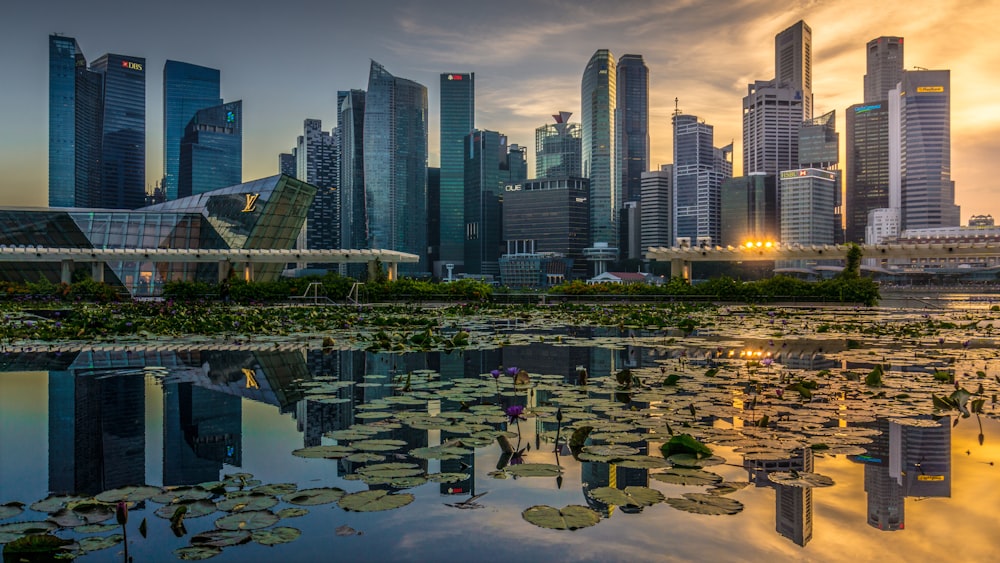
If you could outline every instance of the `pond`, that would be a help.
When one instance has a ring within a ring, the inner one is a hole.
[[[211,557],[218,561],[402,560],[493,561],[519,559],[588,560],[866,560],[993,559],[1000,549],[994,508],[1000,504],[1000,424],[996,404],[1000,375],[992,326],[1000,315],[987,311],[731,308],[691,313],[697,327],[688,332],[637,326],[595,327],[525,318],[469,318],[470,345],[460,349],[383,351],[362,333],[336,334],[324,348],[317,337],[215,342],[104,343],[10,348],[0,359],[0,543],[44,532],[75,542],[64,551],[82,561],[121,561],[157,561]],[[128,507],[125,542],[114,511],[120,501]]]

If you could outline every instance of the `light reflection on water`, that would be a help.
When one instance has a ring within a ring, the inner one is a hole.
[[[881,431],[862,458],[806,452],[784,461],[793,468],[832,476],[835,487],[804,490],[771,485],[765,479],[730,495],[746,506],[734,517],[688,514],[663,504],[628,511],[600,505],[584,493],[599,486],[644,485],[673,498],[705,487],[674,485],[650,479],[648,470],[613,469],[606,463],[580,462],[567,455],[556,456],[550,443],[538,440],[537,425],[530,420],[521,424],[523,443],[532,445],[525,462],[557,463],[565,469],[562,478],[496,479],[490,476],[502,454],[495,443],[460,461],[419,462],[428,472],[469,470],[472,479],[452,486],[429,483],[411,489],[416,502],[391,512],[348,513],[333,505],[315,506],[306,517],[280,522],[304,531],[299,541],[271,548],[250,544],[224,550],[215,560],[322,560],[335,551],[338,559],[475,561],[520,558],[566,560],[923,560],[946,553],[948,558],[990,559],[1000,548],[993,511],[1000,501],[998,489],[1000,422],[983,418],[984,445],[979,445],[976,420],[946,418],[933,429],[894,426],[883,419],[868,424]],[[24,356],[6,361],[9,371],[0,373],[0,503],[17,500],[30,504],[53,491],[95,492],[141,481],[159,486],[192,484],[219,479],[226,474],[245,472],[266,483],[294,482],[301,488],[332,486],[353,492],[369,488],[363,482],[343,480],[353,467],[349,462],[294,457],[291,452],[304,446],[333,442],[322,434],[359,422],[350,402],[330,406],[304,400],[299,382],[330,374],[362,382],[364,374],[396,375],[417,369],[432,368],[445,379],[482,374],[507,360],[536,373],[564,374],[570,380],[578,365],[588,365],[593,378],[657,357],[643,352],[536,345],[460,354],[368,354],[357,352],[188,352],[147,357],[139,353]],[[525,508],[534,505],[589,505],[607,516],[598,526],[572,532],[551,531],[532,526],[520,517]],[[188,542],[173,537],[164,521],[150,514],[155,504],[133,510],[133,518],[149,517],[149,538],[132,540],[129,553],[137,561],[164,560],[164,554]],[[708,468],[730,481],[745,481],[752,476],[732,446],[716,446],[728,463]],[[403,451],[440,443],[442,432],[404,428],[383,436],[407,441]],[[358,404],[393,395],[390,386],[355,386],[340,395]],[[445,506],[483,492],[482,509],[462,510]],[[213,528],[211,516],[187,521],[188,535]],[[812,352],[799,355],[810,369],[823,367],[826,356]],[[171,366],[170,376],[138,372],[144,364]],[[364,535],[337,538],[332,531],[346,524]],[[111,550],[93,554],[80,560],[110,560]],[[913,481],[917,464],[931,479]],[[455,410],[459,406],[442,400],[441,410]],[[44,365],[48,371],[23,371],[32,365]],[[447,495],[447,488],[461,488],[462,494]],[[900,473],[910,464],[909,479]],[[719,419],[723,428],[735,421]]]

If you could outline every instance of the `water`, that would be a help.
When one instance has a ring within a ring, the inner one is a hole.
[[[577,329],[563,341],[533,336],[506,346],[467,351],[395,354],[258,345],[257,349],[111,350],[6,354],[0,374],[0,504],[15,500],[30,504],[56,491],[89,495],[142,482],[158,487],[200,484],[244,473],[263,484],[294,483],[298,488],[337,487],[349,493],[372,489],[414,495],[411,504],[381,512],[348,512],[334,503],[303,507],[310,513],[276,523],[302,531],[297,541],[269,547],[254,542],[223,548],[217,561],[407,560],[480,561],[531,559],[597,561],[728,560],[888,561],[994,559],[1000,551],[994,508],[1000,501],[1000,423],[987,400],[987,414],[962,419],[956,411],[935,422],[921,408],[907,416],[857,383],[824,383],[811,403],[776,398],[776,374],[816,376],[818,370],[866,372],[873,364],[843,340],[733,340],[748,334],[697,334],[683,346],[656,333]],[[583,419],[620,443],[627,438],[607,421],[626,425],[638,453],[660,458],[659,445],[669,438],[661,421],[670,421],[671,430],[699,435],[725,463],[703,468],[725,481],[747,485],[725,495],[743,506],[735,515],[693,514],[662,502],[640,508],[611,506],[590,496],[599,487],[643,486],[673,498],[709,491],[710,485],[680,485],[657,480],[667,468],[629,468],[617,463],[581,460],[553,444],[555,405],[564,408],[563,437]],[[365,462],[297,457],[292,452],[310,446],[358,442],[324,435],[364,423],[379,424],[369,413],[390,412],[453,416],[452,423],[471,424],[489,436],[506,429],[513,445],[524,449],[523,462],[559,465],[561,475],[513,478],[497,441],[486,437],[453,460],[414,458],[409,452],[475,434],[401,424],[373,438],[406,442],[395,451],[371,451],[391,462],[415,463],[419,474],[465,473],[467,478],[411,486],[370,484],[355,479]],[[149,501],[132,506],[128,525],[129,555],[136,561],[165,561],[226,513],[185,519],[185,536],[177,538],[166,520],[152,514],[161,504]],[[573,531],[543,529],[521,517],[533,505],[587,505],[602,517],[598,525]],[[833,487],[805,489],[776,485],[767,480],[768,463],[832,478]],[[616,389],[613,375],[627,366],[647,383],[668,372],[685,375],[678,388],[655,386],[632,393]],[[504,375],[497,386],[487,372],[499,365],[515,365],[532,374],[531,386],[515,388]],[[994,354],[985,346],[971,352],[955,351],[959,371],[977,369]],[[121,544],[81,556],[80,561],[118,561],[125,555]],[[772,366],[743,367],[740,357],[757,350],[776,359]],[[526,419],[509,425],[500,414],[510,404],[527,407]],[[28,510],[1,523],[46,519],[45,513]],[[746,460],[775,439],[769,461]],[[797,436],[806,444],[826,443],[831,449],[789,447]],[[61,529],[61,537],[108,536],[114,531],[82,534]],[[721,361],[724,375],[706,379],[704,372]],[[588,368],[588,386],[578,386],[578,367]],[[766,413],[772,421],[770,430],[752,426]],[[479,508],[454,507],[474,495]],[[149,523],[146,539],[137,532],[142,517]],[[900,354],[899,346],[882,346],[879,353]],[[890,372],[913,371],[901,361]],[[271,511],[295,506],[282,500]],[[392,400],[414,396],[413,405]]]

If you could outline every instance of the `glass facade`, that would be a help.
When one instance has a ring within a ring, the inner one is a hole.
[[[346,92],[339,109],[338,126],[341,135],[340,168],[340,205],[341,247],[349,249],[368,248],[367,216],[365,202],[364,149],[364,122],[366,93],[362,90],[351,90]]]
[[[872,104],[857,104],[847,108],[846,129],[846,165],[845,176],[846,238],[847,242],[864,243],[870,210],[889,208],[889,134],[888,105],[886,101]]]
[[[440,261],[460,265],[464,259],[463,231],[466,223],[464,201],[465,165],[468,153],[464,150],[466,137],[475,130],[475,73],[456,74],[440,74],[440,157],[441,179],[439,207],[440,247],[437,252]],[[458,266],[456,272],[471,271]],[[441,275],[441,271],[436,271],[435,275]]]
[[[839,135],[836,130],[836,124],[835,111],[831,111],[823,115],[803,122],[800,127],[799,134],[799,163],[801,168],[812,168],[835,169],[839,163]]]
[[[779,214],[777,206],[776,177],[772,175],[754,174],[747,177],[740,177],[728,179],[722,183],[722,203],[721,207],[722,225],[720,246],[739,246],[748,241],[779,241]]]
[[[644,251],[650,247],[671,247],[675,245],[673,234],[673,164],[664,166],[659,170],[642,173],[642,190],[640,211],[641,217],[641,247]]]
[[[315,194],[314,187],[286,176],[279,175],[131,211],[74,209],[58,210],[0,210],[0,244],[8,246],[40,246],[66,248],[95,248],[108,249],[155,248],[200,249],[253,248],[290,249],[304,221],[306,211]],[[218,280],[218,264],[139,261],[106,263],[104,281],[123,287],[134,295],[154,295],[159,293],[164,282],[172,280],[197,280],[214,282]],[[0,279],[11,281],[36,280],[44,276],[54,282],[60,281],[60,263],[8,263],[0,264]],[[266,264],[254,269],[255,280],[273,279],[280,272],[281,264]],[[249,195],[258,195],[248,207]]]
[[[641,176],[648,168],[650,142],[648,129],[649,69],[645,64],[642,55],[626,54],[619,59],[617,71],[618,150],[620,184],[623,201],[638,201],[641,197]]]
[[[465,273],[499,276],[498,259],[502,252],[502,213],[503,189],[510,181],[510,169],[508,157],[507,138],[501,134],[493,131],[477,131],[465,137],[467,159],[464,164],[464,208],[465,224],[464,265]]]
[[[535,130],[535,178],[580,176],[582,168],[582,126],[578,123],[569,123],[570,112],[561,112],[552,116],[557,123],[542,126]]]
[[[337,169],[337,149],[334,132],[323,131],[321,119],[305,119],[303,127],[303,135],[298,137],[296,152],[296,177],[317,187],[317,193],[308,213],[306,226],[305,249],[335,249],[340,247],[339,204]]]
[[[112,209],[137,209],[145,204],[145,58],[106,54],[91,63],[91,70],[103,76],[104,85],[101,118],[101,179],[99,192],[91,197],[87,205]]]
[[[786,171],[781,174],[779,187],[781,207],[780,212],[780,231],[782,244],[795,243],[805,245],[834,244],[836,231],[834,210],[837,198],[835,191],[839,188],[839,176],[837,172],[810,168]]]
[[[86,63],[75,39],[68,37],[53,35],[49,37],[49,158],[48,165],[49,187],[49,207],[71,207],[75,204],[76,122],[76,78],[78,61],[85,69]]]
[[[186,197],[240,183],[242,179],[242,101],[236,101],[204,109],[198,111],[187,125],[184,136],[180,144],[180,156],[176,194],[180,197]]]
[[[369,242],[372,248],[402,251],[420,256],[420,262],[416,264],[400,264],[399,274],[425,274],[429,272],[427,261],[426,175],[427,163],[427,119],[428,107],[426,87],[413,81],[392,76],[380,63],[372,61],[365,104],[364,127],[364,165]]]
[[[163,172],[162,187],[169,201],[192,193],[182,194],[178,191],[181,143],[189,123],[199,110],[221,105],[223,101],[220,96],[220,70],[177,61],[167,60],[163,69]],[[226,186],[242,181],[238,177],[235,181],[222,184],[214,187]]]
[[[587,263],[582,253],[589,244],[589,180],[578,177],[535,179],[512,185],[505,186],[503,196],[503,239],[506,243],[508,254],[539,253],[559,253],[572,261],[572,275],[566,277],[585,278],[587,274]]]
[[[617,243],[617,227],[616,214],[621,205],[620,178],[617,173],[617,160],[615,151],[616,137],[616,67],[613,55],[609,50],[600,49],[592,56],[583,74],[581,93],[582,109],[582,175],[590,179],[591,231],[591,242],[605,242],[614,247]]]
[[[676,114],[673,118],[674,144],[674,238],[687,237],[693,245],[703,241],[715,246],[721,239],[721,183],[731,176],[731,145],[720,150],[714,147],[714,128],[692,115]]]

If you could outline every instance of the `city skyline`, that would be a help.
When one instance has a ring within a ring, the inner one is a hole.
[[[172,10],[133,6],[110,26],[67,4],[64,10],[24,5],[1,25],[4,50],[25,55],[8,63],[20,82],[5,93],[1,116],[6,126],[0,138],[0,167],[7,182],[0,186],[1,205],[44,205],[47,180],[46,36],[56,31],[77,39],[85,53],[126,52],[147,58],[146,185],[151,186],[162,176],[161,70],[168,58],[221,69],[224,99],[244,99],[244,178],[274,174],[276,158],[307,117],[333,122],[336,117],[336,91],[364,87],[370,58],[429,87],[429,166],[438,165],[438,78],[441,72],[477,72],[476,127],[504,131],[511,142],[532,147],[534,129],[549,122],[551,114],[568,110],[579,116],[579,79],[593,50],[642,54],[650,71],[650,170],[671,162],[670,117],[675,96],[683,112],[698,115],[716,127],[716,143],[741,142],[740,100],[750,82],[773,75],[775,34],[803,18],[813,29],[813,86],[816,114],[839,109],[837,129],[844,132],[844,109],[864,100],[865,44],[881,34],[906,38],[906,65],[952,70],[953,177],[964,223],[971,214],[1000,214],[1000,204],[990,199],[989,157],[1000,149],[1000,105],[989,94],[1000,80],[989,72],[1000,55],[987,28],[998,18],[990,3],[951,9],[935,5],[933,10],[902,3],[874,6],[858,2],[828,4],[803,2],[798,10],[771,8],[764,2],[748,1],[728,4],[724,14],[705,6],[664,6],[659,3],[636,2],[608,17],[598,4],[542,3],[520,11],[486,6],[474,15],[465,10],[422,11],[407,3],[386,11],[380,2],[341,11],[301,2],[300,9],[266,18],[223,3],[206,7],[205,23],[184,23],[184,36],[147,32],[139,25],[146,20],[182,24],[183,3]],[[522,29],[508,44],[475,39],[502,21],[508,29]],[[303,10],[315,15],[301,29],[293,28]],[[956,38],[978,36],[983,40],[973,50]],[[234,31],[219,33],[218,18],[230,18]],[[275,28],[261,41],[246,41]],[[127,4],[105,1],[110,10]]]

